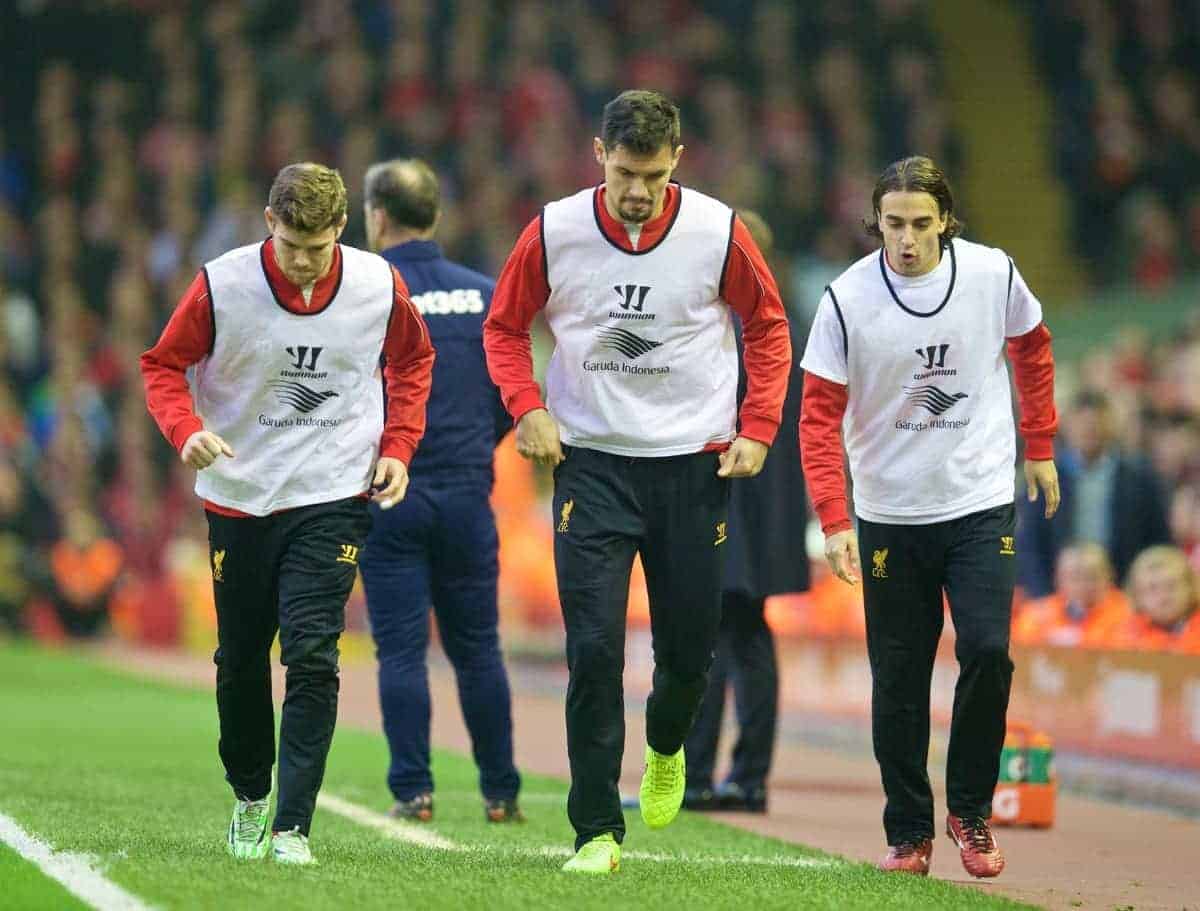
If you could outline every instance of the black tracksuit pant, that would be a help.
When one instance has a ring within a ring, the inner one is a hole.
[[[217,698],[220,727],[219,751],[229,783],[240,799],[260,799],[269,793],[276,746],[271,686],[270,650],[277,631],[287,675],[280,730],[278,796],[273,831],[286,831],[296,827],[307,835],[334,730],[339,687],[337,642],[344,627],[344,608],[355,578],[358,556],[369,526],[366,500],[355,498],[292,509],[263,517],[230,517],[207,512],[218,627]]]
[[[646,713],[646,742],[658,753],[671,754],[681,749],[703,695],[720,619],[721,544],[725,543],[729,482],[716,476],[719,461],[713,452],[662,458],[632,458],[565,446],[566,459],[555,470],[554,522],[556,575],[565,624],[569,680],[566,704],[567,738],[572,780],[567,812],[577,834],[576,847],[607,831],[621,842],[625,830],[618,788],[624,742],[623,676],[626,614],[630,575],[635,554],[641,555],[648,588],[655,667]]]
[[[687,779],[689,789],[707,790],[712,788],[725,701],[726,683],[732,681],[739,733],[732,754],[732,765],[726,781],[750,792],[765,788],[775,742],[778,699],[778,675],[774,639],[765,618],[765,598],[749,596],[742,592],[725,591],[722,598],[723,606],[715,657],[710,671],[708,687],[692,731],[686,741]]]
[[[949,602],[960,672],[956,686],[947,759],[947,808],[952,815],[989,817],[1004,737],[1013,666],[1008,651],[1015,573],[1014,508],[1011,504],[928,525],[888,525],[859,520],[858,535],[863,571],[868,650],[873,679],[872,715],[874,751],[880,766],[886,800],[884,823],[889,845],[934,835],[933,798],[927,770],[930,723],[930,684],[938,641],[943,628],[943,590]]]

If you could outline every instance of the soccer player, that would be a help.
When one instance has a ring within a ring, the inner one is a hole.
[[[439,181],[431,168],[420,160],[396,160],[373,165],[366,173],[364,190],[367,242],[400,272],[438,350],[422,448],[410,467],[410,476],[419,482],[403,503],[387,512],[373,508],[373,522],[361,563],[369,614],[378,655],[380,701],[391,758],[387,784],[395,799],[392,816],[429,822],[433,814],[433,781],[430,768],[430,698],[426,664],[430,606],[437,616],[442,644],[455,670],[461,707],[472,742],[488,821],[502,822],[522,819],[517,803],[520,779],[514,764],[510,690],[501,655],[497,624],[498,537],[489,498],[493,482],[493,449],[513,425],[486,370],[481,331],[495,284],[489,278],[445,259],[433,238],[440,215]]]
[[[947,178],[930,158],[913,157],[891,163],[876,183],[868,229],[883,245],[838,276],[823,295],[802,361],[806,373],[800,431],[805,477],[825,534],[828,564],[843,581],[857,582],[862,566],[868,651],[872,676],[871,723],[887,801],[882,820],[890,848],[880,868],[928,874],[934,830],[934,801],[929,783],[929,686],[942,624],[942,592],[948,596],[960,669],[947,761],[947,833],[958,846],[963,866],[973,876],[997,876],[1005,865],[989,823],[1014,667],[1007,654],[1015,575],[1014,530],[1015,436],[1004,350],[1013,362],[1019,394],[1027,496],[1042,491],[1048,518],[1059,506],[1054,460],[1054,363],[1040,305],[1005,252],[963,240]],[[842,462],[845,450],[849,457],[859,531],[850,527]]]
[[[422,435],[434,354],[426,329],[399,274],[381,257],[336,243],[346,224],[347,195],[339,172],[318,164],[300,163],[283,167],[272,184],[264,217],[271,236],[264,242],[236,249],[206,264],[188,288],[157,343],[141,357],[148,409],[185,464],[198,470],[196,488],[206,510],[218,628],[216,689],[220,727],[219,752],[236,801],[228,833],[228,849],[236,858],[262,858],[269,850],[279,863],[312,864],[308,835],[336,719],[338,688],[338,639],[344,627],[344,611],[369,523],[368,494],[385,510],[404,499],[408,467]],[[278,799],[273,825],[267,830],[275,745],[269,652],[277,631],[287,672],[279,744]]]
[[[933,799],[927,772],[930,680],[943,620],[943,590],[950,601],[959,666],[947,760],[947,830],[968,873],[978,877],[997,876],[1005,862],[988,823],[1004,735],[1012,669],[1008,648],[1015,575],[1014,488],[1015,435],[1005,349],[1015,369],[1028,498],[1044,495],[1046,518],[1058,509],[1059,489],[1052,456],[1057,417],[1053,401],[1053,356],[1040,305],[1005,252],[963,240],[950,187],[943,172],[928,158],[910,157],[890,164],[875,184],[869,231],[883,246],[852,266],[825,289],[801,364],[806,373],[800,430],[804,471],[825,535],[825,552],[834,574],[853,584],[863,575],[868,650],[873,682],[872,709],[873,740],[886,798],[883,820],[889,848],[881,869],[927,874],[932,850]],[[851,528],[842,466],[844,450],[848,454],[859,530]]]
[[[765,602],[768,595],[807,590],[809,583],[808,563],[781,542],[804,540],[807,521],[803,479],[796,454],[801,381],[798,365],[790,372],[779,438],[758,477],[732,485],[730,507],[730,542],[726,545],[722,589],[722,619],[708,687],[692,730],[685,743],[687,783],[683,805],[685,809],[767,812],[767,782],[777,729],[778,677],[774,638],[765,618]],[[734,760],[726,778],[714,790],[713,779],[727,683],[732,685],[739,732],[732,754]],[[757,213],[744,209],[738,214],[769,263],[774,239],[768,225]],[[791,320],[793,343],[802,343],[803,337],[796,338],[799,322]]]
[[[604,874],[618,870],[624,829],[618,787],[624,738],[623,688],[625,614],[632,561],[640,552],[649,590],[655,669],[646,715],[646,769],[640,792],[641,815],[651,828],[662,828],[676,817],[686,784],[683,744],[704,691],[720,617],[721,549],[728,539],[727,510],[730,479],[757,475],[777,431],[791,357],[788,327],[776,284],[745,227],[728,206],[670,180],[682,154],[678,108],[657,92],[631,90],[608,102],[593,149],[604,183],[548,205],[523,231],[502,272],[483,334],[489,369],[516,424],[520,454],[554,469],[555,566],[566,630],[569,679],[565,710],[572,781],[567,812],[576,832],[575,854],[565,871]],[[542,310],[555,340],[543,399],[533,376],[528,327]],[[737,418],[738,362],[731,318],[734,310],[743,320],[748,389]]]

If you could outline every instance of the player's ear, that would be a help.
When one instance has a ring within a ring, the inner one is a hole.
[[[680,144],[675,150],[673,156],[671,166],[672,170],[678,167],[680,160],[685,149],[684,145]]]
[[[602,166],[605,164],[605,147],[603,141],[598,137],[594,137],[593,142],[593,150],[595,159],[598,164]]]
[[[339,239],[348,223],[348,217],[344,213],[335,228],[335,241]]]
[[[264,210],[264,217],[269,233],[273,235],[274,233],[276,222],[276,218],[270,206],[267,206]]]

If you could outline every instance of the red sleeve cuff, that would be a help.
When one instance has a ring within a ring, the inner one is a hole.
[[[828,536],[851,528],[851,523],[848,511],[847,498],[843,497],[835,497],[813,505],[823,531]]]
[[[1032,436],[1025,439],[1025,459],[1033,461],[1041,461],[1053,459],[1054,453],[1053,436]]]
[[[204,429],[203,424],[199,417],[193,416],[180,421],[171,431],[171,442],[177,452],[181,452],[187,440],[195,433]]]
[[[406,467],[410,465],[416,450],[416,445],[407,441],[400,440],[387,443],[381,446],[380,457],[397,459],[404,463]]]
[[[773,444],[779,428],[779,421],[756,415],[742,415],[739,436],[759,442],[769,447]]]
[[[534,387],[515,394],[507,405],[508,410],[513,419],[514,423],[518,422],[525,414],[533,410],[546,408],[538,388]]]

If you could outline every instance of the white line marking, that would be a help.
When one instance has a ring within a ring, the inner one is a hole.
[[[556,804],[565,807],[567,803],[567,792],[530,792],[522,791],[519,797],[519,802],[521,806],[537,804]],[[459,801],[467,803],[473,800],[479,802],[481,808],[483,799],[478,791],[465,790],[444,790],[438,789],[435,795],[437,800]]]
[[[763,856],[759,855],[710,855],[683,853],[676,854],[622,850],[621,859],[646,861],[656,863],[684,863],[694,865],[730,865],[781,866],[803,868],[820,868],[838,865],[839,861],[827,858],[780,855]],[[567,846],[548,846],[539,848],[499,847],[486,846],[473,850],[486,851],[492,850],[546,858],[564,858],[573,856],[575,852]]]
[[[367,827],[375,829],[400,840],[424,847],[448,851],[461,851],[465,849],[451,840],[444,838],[429,830],[425,824],[404,822],[330,794],[320,793],[317,799],[317,805]]]
[[[461,844],[431,832],[426,824],[410,823],[394,819],[369,808],[330,794],[323,793],[318,796],[317,805],[362,825],[403,841],[420,846],[458,853],[495,853],[540,858],[566,858],[575,852],[566,846],[472,845]],[[656,863],[679,863],[710,866],[730,866],[734,865],[806,868],[822,868],[840,865],[841,861],[829,858],[781,855],[710,855],[691,853],[670,854],[634,850],[621,852],[623,859]]]
[[[98,869],[99,861],[89,855],[57,852],[49,845],[26,832],[10,817],[0,813],[0,839],[24,858],[34,864],[44,873],[64,886],[69,892],[99,911],[149,911],[152,907],[106,878]]]

